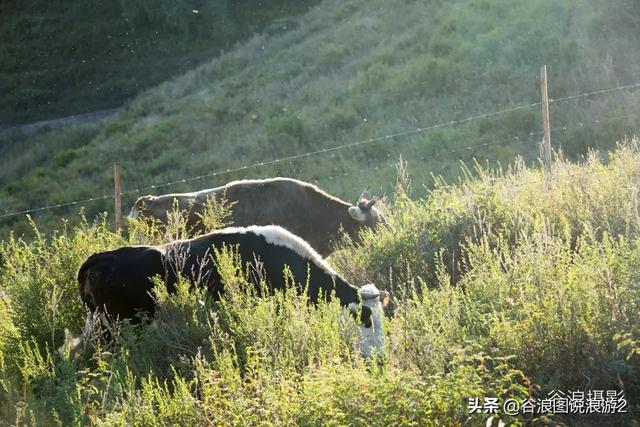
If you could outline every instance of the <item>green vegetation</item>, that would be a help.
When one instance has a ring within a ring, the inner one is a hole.
[[[62,4],[33,0],[29,11],[16,1],[1,3],[0,47],[1,116],[18,120],[112,106],[148,87],[105,123],[76,125],[33,135],[12,134],[0,146],[0,214],[112,193],[111,163],[117,159],[123,167],[124,210],[140,195],[130,190],[204,174],[209,178],[157,188],[145,192],[183,191],[220,185],[233,179],[286,175],[314,182],[329,191],[352,201],[367,184],[388,194],[386,211],[391,227],[363,233],[360,243],[343,241],[329,262],[354,284],[375,283],[395,296],[386,321],[388,349],[377,361],[363,361],[354,350],[357,328],[335,303],[311,307],[292,292],[255,299],[233,253],[224,252],[217,262],[231,292],[218,304],[183,284],[178,295],[157,294],[159,309],[153,326],[114,325],[115,344],[102,341],[95,320],[86,331],[89,346],[76,349],[65,330],[77,335],[86,328],[75,277],[79,265],[94,252],[131,244],[159,243],[185,234],[178,212],[167,230],[152,223],[130,222],[127,236],[112,234],[109,199],[36,213],[34,222],[21,216],[2,218],[0,256],[0,424],[43,425],[281,424],[286,425],[484,425],[487,416],[467,414],[469,397],[540,398],[552,390],[623,389],[630,413],[607,418],[581,416],[586,425],[620,425],[640,417],[640,220],[639,213],[640,151],[637,139],[613,145],[638,131],[640,90],[620,91],[552,103],[554,159],[553,190],[546,193],[537,164],[540,116],[538,105],[421,132],[406,132],[539,101],[538,70],[548,64],[552,99],[638,82],[640,74],[639,2],[632,0],[569,0],[339,1],[271,2],[262,8],[257,1],[162,1],[163,8],[149,8],[149,1],[81,2],[66,0]],[[217,172],[405,131],[403,136],[384,138],[325,154],[226,173]],[[228,223],[226,206],[212,204],[203,221],[212,229]],[[539,423],[576,421],[559,416],[535,419]],[[505,419],[518,425],[532,421],[524,417]],[[171,75],[183,74],[152,88]]]
[[[518,162],[503,171],[478,168],[476,177],[465,176],[457,185],[439,184],[427,198],[413,200],[408,194],[410,179],[399,173],[394,197],[386,203],[392,232],[384,227],[363,234],[362,245],[344,241],[329,261],[355,283],[373,282],[393,292],[394,302],[386,322],[388,349],[381,359],[366,363],[355,352],[356,324],[334,303],[311,308],[291,291],[260,299],[252,295],[233,251],[224,251],[217,260],[229,293],[221,303],[210,303],[201,292],[189,292],[185,282],[174,297],[158,291],[159,311],[152,326],[116,325],[116,345],[100,341],[94,328],[88,332],[91,345],[79,352],[55,352],[63,342],[65,328],[80,334],[84,315],[77,296],[75,271],[89,254],[131,242],[162,241],[162,235],[138,222],[129,240],[110,232],[104,219],[36,237],[28,242],[13,237],[0,246],[2,296],[0,303],[0,418],[3,423],[46,425],[390,425],[484,425],[488,415],[468,415],[468,398],[489,396],[507,398],[544,397],[550,390],[624,389],[629,413],[607,417],[579,416],[583,425],[625,425],[640,412],[640,275],[640,227],[638,189],[640,178],[640,141],[634,140],[603,156],[593,152],[583,166],[556,159],[553,191],[545,192],[541,172]],[[224,208],[213,209],[211,222],[224,221]],[[572,423],[578,419],[545,417],[536,420]],[[524,417],[503,419],[517,426],[532,420]],[[163,237],[174,238],[181,221],[176,217],[177,228]]]
[[[123,167],[123,187],[125,191],[284,157],[509,108],[539,101],[538,75],[541,64],[549,65],[550,97],[555,98],[636,82],[640,73],[640,34],[635,29],[640,6],[633,0],[615,0],[606,4],[593,0],[552,1],[472,0],[422,2],[369,0],[326,0],[298,19],[287,24],[288,32],[269,29],[180,77],[157,86],[128,103],[120,113],[101,125],[82,125],[29,137],[15,135],[3,144],[0,165],[0,203],[5,213],[112,193],[112,161],[119,160]],[[284,175],[312,181],[343,198],[352,199],[367,185],[390,191],[397,159],[402,154],[416,183],[415,195],[422,195],[435,184],[431,174],[442,175],[449,181],[458,177],[458,162],[476,159],[484,165],[508,164],[519,154],[529,163],[537,159],[541,127],[540,108],[535,106],[452,126],[386,139],[335,152],[148,190],[143,193],[183,191],[216,186],[238,178]],[[552,104],[553,146],[574,160],[585,154],[588,147],[612,148],[612,142],[636,131],[640,90],[627,90]],[[38,222],[47,230],[63,214],[76,224],[75,207],[38,213]],[[3,218],[4,232],[30,233],[28,224],[20,217]],[[88,218],[112,208],[109,199],[85,204]],[[123,203],[126,210],[138,194],[127,194]]]
[[[169,78],[183,73],[208,60],[258,31],[273,27],[284,32],[290,18],[305,11],[316,2],[308,0],[289,2],[281,0],[262,1],[256,0],[100,0],[64,0],[53,3],[45,0],[5,0],[0,5],[0,67],[0,126],[118,107],[131,97]]]

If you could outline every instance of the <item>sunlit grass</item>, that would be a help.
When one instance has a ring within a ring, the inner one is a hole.
[[[502,172],[485,170],[457,185],[441,185],[427,199],[413,200],[405,194],[411,178],[400,172],[396,192],[387,209],[392,230],[383,227],[364,234],[361,244],[345,242],[329,261],[355,283],[368,281],[393,292],[393,304],[386,314],[386,354],[371,362],[361,358],[357,350],[358,327],[336,302],[313,307],[291,290],[256,299],[233,252],[222,251],[217,263],[229,291],[219,303],[210,302],[203,291],[192,291],[184,280],[172,297],[160,288],[156,294],[159,309],[151,325],[114,325],[115,342],[105,342],[90,333],[88,346],[60,355],[65,327],[76,335],[83,331],[84,314],[76,289],[76,269],[91,253],[127,244],[163,241],[165,234],[139,227],[128,239],[109,232],[104,221],[65,228],[27,243],[14,238],[2,244],[0,320],[0,420],[27,424],[98,425],[219,424],[229,425],[447,425],[484,423],[486,416],[468,414],[468,398],[491,396],[505,398],[544,397],[550,390],[624,389],[630,417],[637,416],[639,395],[640,307],[637,193],[640,158],[635,140],[604,156],[593,154],[582,167],[559,159],[554,164],[554,190],[545,192],[540,171],[517,164]],[[610,418],[583,418],[592,425],[618,425],[628,419],[618,414]],[[509,423],[525,424],[526,418],[508,418]]]
[[[475,157],[483,165],[509,164],[520,154],[528,164],[537,159],[541,125],[540,112],[537,106],[489,118],[365,144],[316,156],[262,166],[263,162],[436,125],[539,101],[537,77],[541,65],[548,64],[552,99],[636,82],[640,44],[633,19],[637,4],[629,0],[616,0],[611,6],[592,0],[571,3],[548,0],[478,2],[474,0],[459,2],[348,1],[326,0],[303,16],[286,32],[262,32],[201,66],[149,90],[132,100],[121,112],[102,125],[57,130],[33,137],[15,137],[0,157],[0,205],[9,212],[113,193],[112,161],[121,163],[124,191],[176,181],[173,185],[143,192],[190,191],[218,186],[235,179],[286,176],[312,181],[330,192],[351,202],[365,186],[390,191],[394,176],[393,165],[402,154],[415,181],[414,196],[422,196],[434,186],[433,173],[454,181],[460,175],[459,160],[471,163]],[[553,145],[574,160],[587,152],[587,147],[613,148],[613,142],[637,130],[638,91],[622,91],[552,105]],[[59,215],[67,215],[74,225],[80,221],[73,208],[38,213],[40,227],[49,230]],[[3,232],[31,233],[21,215],[3,220]],[[112,200],[101,200],[85,204],[88,218],[111,209]],[[141,193],[127,193],[122,204],[127,209]],[[209,178],[181,183],[184,178],[212,174]],[[241,167],[239,172],[223,173]]]

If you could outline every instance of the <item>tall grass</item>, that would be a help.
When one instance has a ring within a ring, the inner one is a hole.
[[[544,191],[541,173],[518,162],[504,171],[479,169],[477,177],[440,185],[426,199],[412,200],[407,194],[409,179],[403,173],[387,210],[392,230],[383,227],[363,234],[360,243],[345,241],[329,261],[356,284],[365,279],[393,292],[394,302],[386,320],[387,350],[374,361],[362,360],[357,351],[358,327],[336,302],[311,307],[291,289],[258,299],[250,292],[244,269],[232,252],[222,251],[217,262],[229,293],[219,303],[210,302],[202,291],[191,291],[189,282],[180,282],[176,296],[157,291],[158,312],[150,325],[115,324],[114,341],[106,342],[89,333],[89,345],[79,353],[57,352],[66,328],[80,334],[85,316],[75,290],[75,271],[89,253],[145,239],[141,232],[126,238],[108,232],[104,221],[71,228],[27,242],[12,238],[2,244],[2,285],[0,345],[0,418],[6,423],[44,425],[326,425],[482,425],[490,415],[468,413],[468,398],[539,398],[554,390],[622,389],[629,404],[628,413],[605,417],[591,416],[497,417],[516,425],[547,421],[593,425],[620,425],[637,417],[640,403],[640,309],[637,178],[640,153],[634,140],[605,155],[594,153],[580,166],[557,157],[554,163],[554,186],[551,192]]]

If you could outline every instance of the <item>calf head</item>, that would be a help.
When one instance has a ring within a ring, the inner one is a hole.
[[[360,290],[361,305],[353,303],[349,306],[350,310],[356,315],[360,309],[360,348],[361,354],[368,359],[375,352],[379,354],[383,353],[384,339],[383,319],[384,315],[383,308],[389,302],[390,296],[388,292],[378,290],[374,284],[366,284]]]

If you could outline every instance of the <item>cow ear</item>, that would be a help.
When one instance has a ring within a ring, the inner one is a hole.
[[[350,206],[348,209],[349,214],[352,218],[358,222],[362,223],[366,221],[366,216],[358,206]]]
[[[155,196],[151,195],[146,195],[140,197],[135,201],[134,206],[139,207],[146,206],[146,205],[154,200]]]
[[[391,297],[391,296],[390,292],[386,291],[380,291],[380,295],[379,298],[381,303],[383,307],[386,307],[390,301]]]
[[[358,202],[363,201],[365,201],[369,199],[369,187],[366,187],[361,194],[358,199]]]

